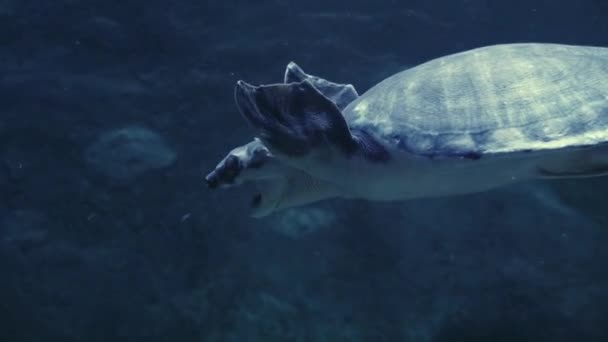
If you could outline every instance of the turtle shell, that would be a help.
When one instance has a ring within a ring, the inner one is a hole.
[[[361,129],[381,137],[413,153],[425,155],[475,155],[571,147],[592,145],[608,141],[608,48],[545,44],[508,44],[480,48],[439,58],[399,73],[381,82],[348,105],[343,113],[351,129]]]

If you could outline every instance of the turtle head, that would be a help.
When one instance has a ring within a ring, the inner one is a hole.
[[[257,138],[250,143],[233,149],[205,178],[209,188],[238,186],[247,181],[253,181],[258,190],[253,196],[251,202],[252,216],[261,217],[281,209],[305,204],[341,194],[333,183],[338,177],[328,177],[317,169],[330,169],[330,174],[334,174],[332,167],[326,162],[334,155],[345,156],[352,155],[358,148],[357,138],[351,134],[341,111],[358,96],[356,91],[352,85],[335,83],[307,74],[294,63],[290,63],[285,72],[283,83],[277,84],[254,86],[242,81],[238,81],[235,88],[235,99],[238,109],[244,117],[255,129]]]
[[[268,150],[260,141],[256,139],[248,144],[235,148],[229,152],[205,178],[207,186],[212,189],[220,187],[227,188],[238,186],[248,181],[253,181],[257,183],[260,190],[265,190],[252,194],[250,205],[252,216],[257,217],[265,216],[274,210],[283,187],[283,182],[277,181],[280,177],[275,170],[273,173],[273,158]]]
[[[250,198],[250,215],[257,218],[266,216],[280,210],[310,203],[329,197],[336,196],[337,193],[333,187],[326,183],[311,176],[305,172],[285,165],[272,155],[269,151],[259,140],[256,139],[248,144],[236,148],[229,152],[205,178],[208,188],[230,188],[249,182],[254,184],[255,189]]]
[[[256,139],[248,144],[235,148],[228,153],[218,164],[213,171],[208,174],[205,178],[208,188],[229,187],[242,184],[247,177],[251,178],[257,174],[262,173],[262,168],[271,157],[269,152],[260,141]]]

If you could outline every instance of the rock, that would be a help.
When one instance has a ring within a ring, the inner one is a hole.
[[[119,182],[130,181],[149,170],[165,168],[173,164],[176,159],[176,154],[158,134],[146,128],[137,126],[130,126],[103,133],[97,141],[87,148],[85,156],[86,162],[110,180]]]
[[[239,309],[236,316],[237,331],[242,334],[241,339],[250,336],[265,336],[280,340],[291,340],[296,338],[297,326],[297,316],[298,310],[291,303],[267,293],[259,293],[255,295],[248,296],[245,303]]]
[[[293,239],[298,239],[313,233],[319,230],[327,228],[333,224],[336,220],[336,215],[331,211],[322,208],[309,206],[300,208],[288,209],[280,213],[277,213],[275,221],[272,225],[273,230],[283,235]]]

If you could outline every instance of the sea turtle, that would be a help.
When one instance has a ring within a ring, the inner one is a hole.
[[[537,43],[520,43],[487,46],[438,58],[391,76],[359,96],[352,85],[335,83],[307,74],[292,62],[287,67],[283,83],[257,86],[237,81],[235,99],[239,110],[258,133],[253,141],[230,152],[205,179],[210,187],[237,185],[249,180],[256,182],[259,190],[251,204],[253,217],[261,217],[281,209],[333,197],[379,200],[399,200],[480,192],[515,182],[530,179],[597,176],[608,172],[608,48]]]

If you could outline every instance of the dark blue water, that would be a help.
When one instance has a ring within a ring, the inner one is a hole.
[[[490,44],[528,41],[608,46],[608,3],[604,0],[554,1],[537,0],[515,1],[465,0],[425,1],[140,1],[0,0],[0,341],[559,341],[608,341],[608,178],[526,183],[478,195],[398,203],[334,200],[289,210],[256,221],[247,216],[249,194],[237,191],[209,191],[202,178],[231,148],[249,141],[254,135],[233,104],[234,81],[244,79],[256,84],[280,81],[286,64],[293,60],[313,74],[354,85],[362,92],[391,74],[435,57]]]

